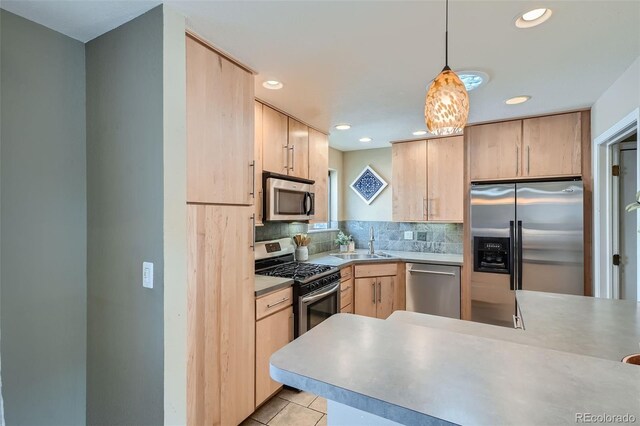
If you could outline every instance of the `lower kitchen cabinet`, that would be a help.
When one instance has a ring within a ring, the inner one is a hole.
[[[253,206],[189,205],[187,207],[188,274],[187,339],[187,421],[188,425],[220,424],[224,425],[239,424],[253,412],[255,408],[255,302],[253,237]]]
[[[340,291],[340,313],[353,313],[353,302],[354,282],[353,278],[349,278],[341,280]]]
[[[385,319],[394,311],[394,297],[395,277],[372,277],[368,278],[359,278],[355,280],[355,307],[354,312],[359,315]]]
[[[293,308],[289,300],[289,305],[283,304],[279,306],[280,310],[256,321],[256,361],[255,406],[258,407],[282,387],[282,384],[276,382],[271,379],[269,369],[269,360],[272,354],[293,340]]]

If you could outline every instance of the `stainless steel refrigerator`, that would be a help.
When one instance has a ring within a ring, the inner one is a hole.
[[[579,295],[584,295],[583,218],[583,185],[581,180],[569,181],[488,184],[473,184],[471,188],[471,225],[473,268],[471,278],[472,320],[485,323],[513,327],[516,309],[515,290],[519,289]]]

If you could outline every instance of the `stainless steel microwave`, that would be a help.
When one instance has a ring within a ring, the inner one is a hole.
[[[265,172],[263,176],[264,194],[265,198],[264,203],[264,218],[268,221],[304,222],[313,219],[315,211],[314,181],[306,179],[292,177],[269,172]]]

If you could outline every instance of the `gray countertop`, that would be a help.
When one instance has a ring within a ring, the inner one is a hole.
[[[285,278],[275,277],[260,275],[255,275],[255,296],[257,297],[265,295],[269,293],[286,287],[290,287],[294,282],[294,280]]]
[[[630,414],[640,418],[640,368],[618,362],[483,337],[410,324],[400,321],[388,321],[348,314],[333,316],[275,353],[271,359],[271,374],[274,379],[291,386],[312,392],[328,399],[404,424],[436,424],[446,422],[462,424],[576,424],[576,413],[613,414]]]
[[[614,360],[620,360],[627,355],[640,352],[640,303],[627,301],[529,291],[517,291],[516,296],[525,329],[523,333],[530,335],[535,339],[537,345],[587,355]]]
[[[334,266],[343,267],[358,263],[372,263],[376,262],[383,263],[393,261],[411,262],[420,263],[429,263],[445,265],[462,266],[463,262],[463,255],[455,254],[423,253],[424,252],[408,252],[383,250],[378,252],[392,256],[383,258],[371,259],[357,259],[346,260],[336,256],[331,256],[331,252],[320,253],[315,255],[310,256],[308,262],[312,263],[316,263]],[[367,250],[360,250],[355,253],[367,253]]]
[[[462,255],[412,252],[384,251],[383,252],[394,257],[381,258],[379,259],[368,259],[346,260],[335,256],[331,256],[329,252],[321,253],[310,256],[308,262],[313,263],[334,266],[339,268],[351,265],[356,263],[389,262],[399,261],[421,263],[429,263],[458,266],[462,266]],[[293,280],[282,278],[265,276],[255,274],[255,296],[258,297],[288,286],[293,285]],[[357,250],[356,253],[366,253],[366,250]]]

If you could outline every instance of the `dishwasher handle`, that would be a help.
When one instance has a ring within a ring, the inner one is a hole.
[[[438,275],[442,275],[455,277],[456,275],[455,273],[451,272],[445,272],[428,270],[424,270],[408,269],[408,272],[413,273],[427,274]]]

